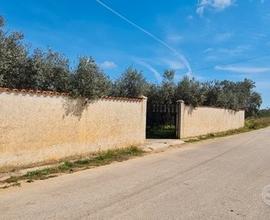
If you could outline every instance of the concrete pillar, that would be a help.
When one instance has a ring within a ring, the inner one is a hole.
[[[148,98],[144,96],[139,97],[142,98],[142,113],[141,111],[142,119],[142,128],[144,142],[146,139],[146,126],[147,120],[146,122],[147,118],[147,100]]]
[[[183,137],[183,122],[184,112],[185,104],[183,100],[178,100],[177,103],[177,111],[178,109],[176,124],[176,136],[178,139],[182,139]]]

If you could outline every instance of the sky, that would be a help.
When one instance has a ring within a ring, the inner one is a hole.
[[[92,56],[103,70],[114,80],[129,66],[142,70],[147,80],[159,83],[163,72],[167,69],[174,69],[176,73],[176,81],[180,80],[186,74],[202,81],[217,80],[229,80],[238,81],[247,78],[254,80],[263,98],[263,107],[270,107],[270,0],[172,0],[168,1],[162,0],[91,0],[45,0],[41,1],[31,0],[14,0],[10,1],[0,0],[0,13],[6,20],[8,31],[20,31],[24,33],[26,43],[31,48],[53,49],[63,54],[69,58],[71,66],[75,66],[80,56]]]

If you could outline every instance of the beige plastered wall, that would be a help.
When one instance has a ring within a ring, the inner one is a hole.
[[[195,108],[185,105],[182,101],[179,104],[179,110],[180,114],[178,118],[179,118],[179,137],[182,138],[196,137],[197,136],[204,135],[212,133],[216,133],[230,130],[237,129],[244,127],[245,119],[245,111],[236,111],[225,109],[209,107],[199,107]]]
[[[30,94],[17,92],[0,92],[0,168],[27,165],[35,163],[58,160],[64,158],[76,155],[80,155],[101,150],[104,150],[142,144],[145,140],[146,114],[146,98],[136,99],[106,98],[90,102],[83,99],[72,99],[66,96],[62,96]]]

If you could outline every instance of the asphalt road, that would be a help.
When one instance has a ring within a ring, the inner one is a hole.
[[[270,128],[249,133],[195,144],[188,145],[161,153],[143,157],[121,163],[117,163],[107,166],[63,176],[52,179],[26,184],[21,187],[0,191],[0,219],[186,219],[250,219],[255,220],[270,219],[270,206],[263,202],[262,195],[263,188],[270,183]]]

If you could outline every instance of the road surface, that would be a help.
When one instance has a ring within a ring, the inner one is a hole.
[[[270,206],[263,202],[262,195],[263,188],[270,184],[270,128],[230,137],[188,145],[161,153],[147,156],[120,163],[67,175],[23,185],[24,186],[0,191],[0,219],[129,219],[233,219],[265,219],[270,220]]]

